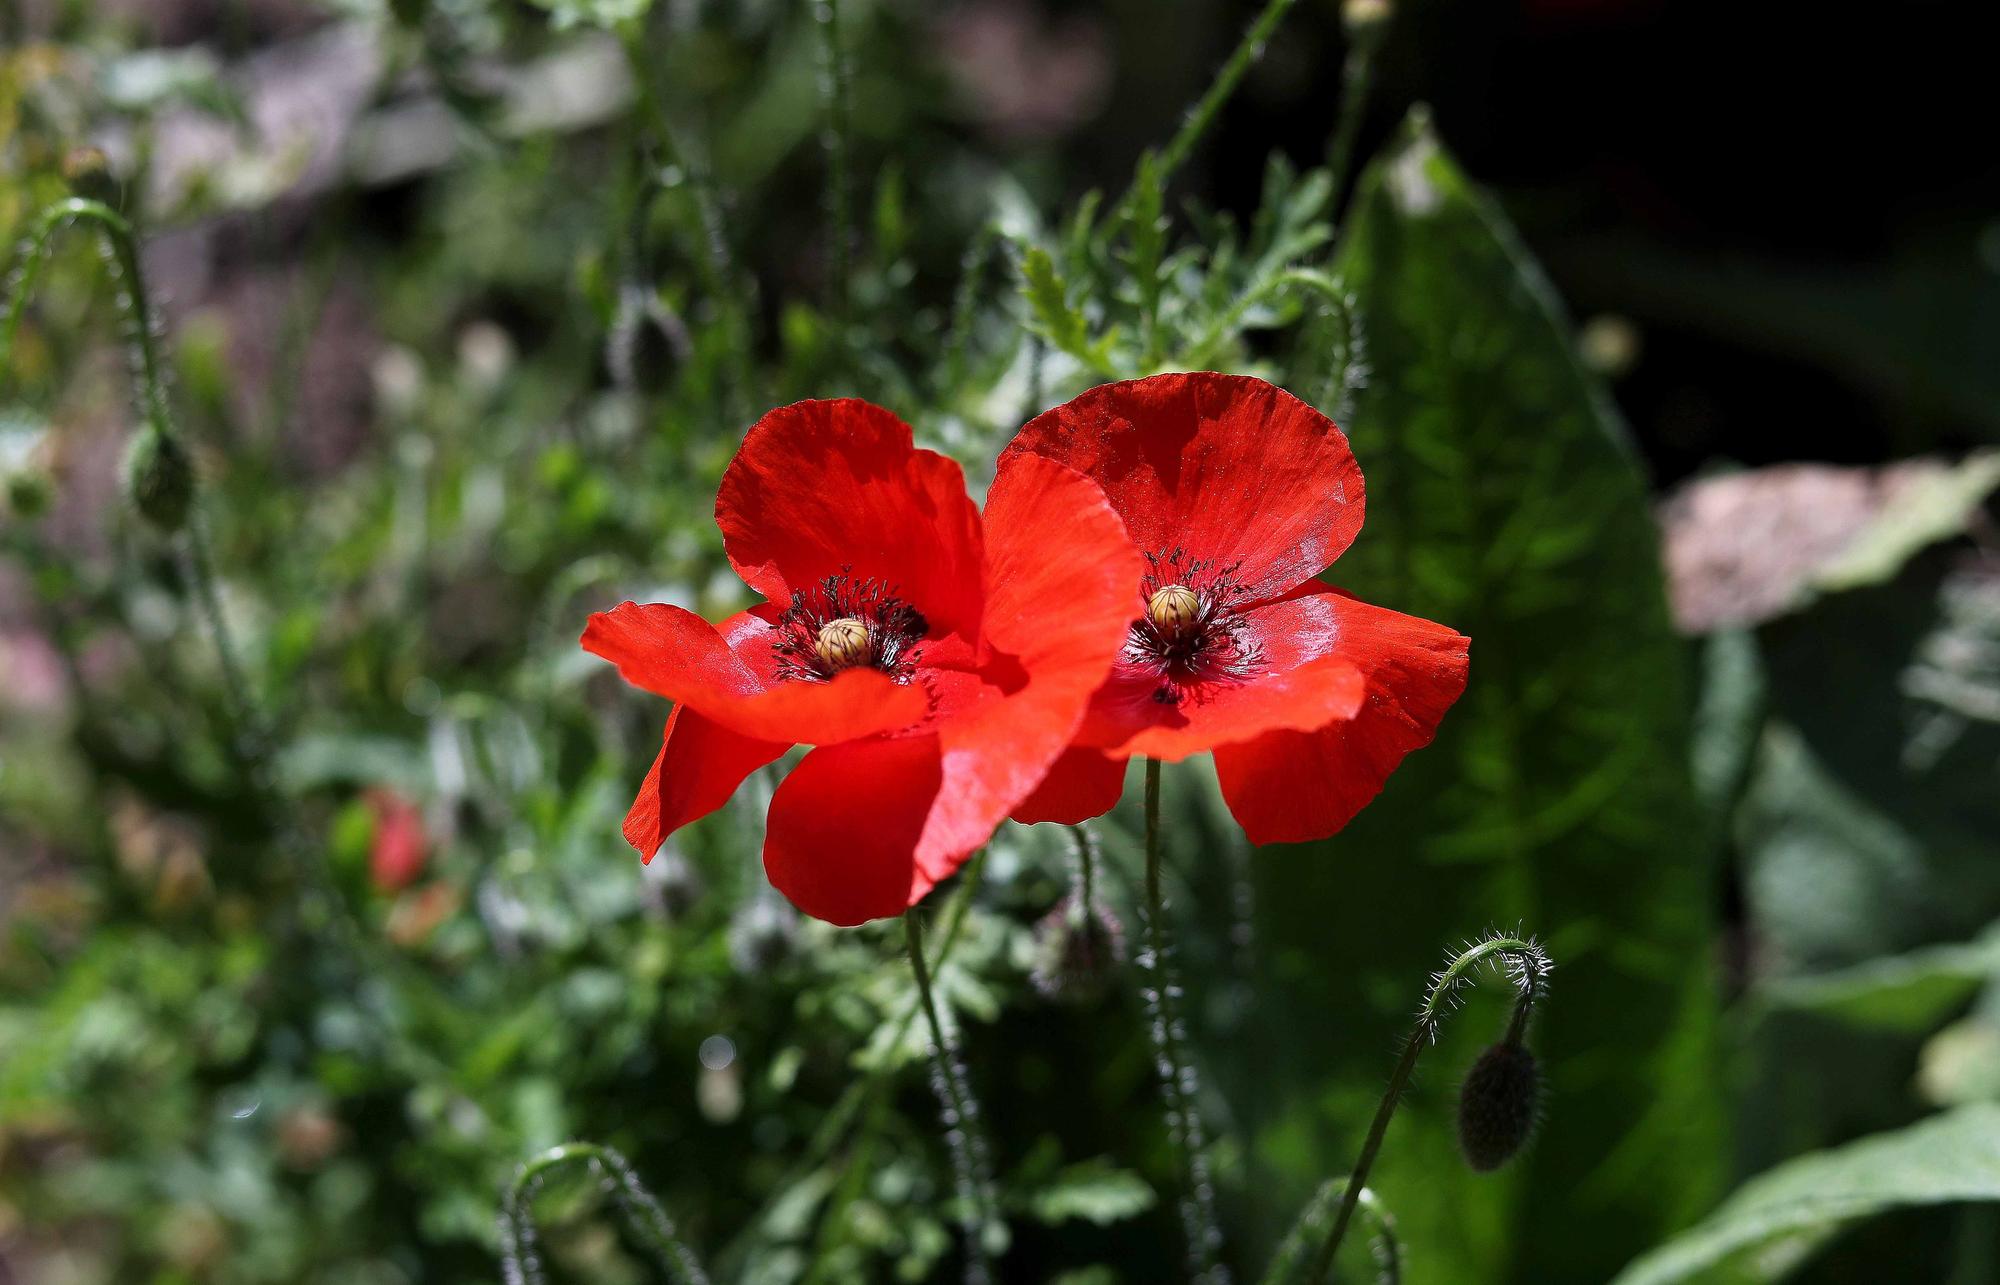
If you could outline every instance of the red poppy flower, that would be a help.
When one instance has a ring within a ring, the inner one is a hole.
[[[1003,469],[1031,456],[1060,462],[1098,482],[1148,562],[1136,583],[1136,618],[1109,678],[1095,694],[1071,749],[1014,817],[1075,823],[1107,811],[1120,797],[1126,758],[1143,754],[1172,762],[1212,749],[1224,799],[1253,842],[1301,841],[1330,836],[1372,799],[1407,752],[1425,745],[1466,684],[1468,639],[1443,626],[1364,603],[1313,578],[1347,548],[1363,524],[1363,479],[1343,434],[1329,419],[1279,388],[1250,377],[1193,372],[1104,385],[1039,416],[1025,427],[1001,458]]]
[[[769,807],[764,855],[770,881],[806,913],[843,925],[899,914],[960,865],[1032,790],[1070,740],[1089,700],[1125,639],[1139,559],[1100,490],[1068,466],[1022,454],[999,471],[982,514],[968,498],[958,465],[913,445],[911,429],[893,414],[860,400],[804,401],[769,413],[752,429],[722,481],[715,510],[731,565],[766,601],[715,626],[676,606],[624,604],[589,620],[582,646],[615,664],[626,681],[674,701],[662,748],[625,822],[625,836],[648,860],[670,832],[720,807],[746,775],[800,743],[815,745],[777,789]]]
[[[365,797],[374,817],[374,831],[370,854],[370,876],[376,888],[384,892],[399,891],[414,882],[425,868],[428,856],[428,838],[421,811],[415,804],[392,789],[378,786],[369,790]]]

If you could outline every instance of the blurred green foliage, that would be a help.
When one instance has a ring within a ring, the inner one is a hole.
[[[394,179],[312,167],[257,150],[254,85],[205,50],[154,50],[87,6],[58,6],[50,38],[0,48],[0,232],[9,242],[70,189],[63,161],[81,140],[117,142],[115,201],[145,233],[174,419],[196,457],[200,545],[151,532],[116,497],[113,461],[132,428],[114,289],[87,228],[58,238],[0,387],[0,468],[8,472],[0,765],[0,1260],[38,1281],[407,1281],[492,1277],[501,1197],[524,1160],[578,1137],[618,1150],[719,1280],[943,1279],[958,1272],[960,1209],[895,926],[841,932],[797,919],[757,868],[764,781],[641,870],[617,832],[664,715],[576,649],[585,613],[629,595],[722,613],[743,605],[709,515],[716,481],[752,415],[798,396],[867,395],[983,478],[1028,415],[1103,379],[1210,366],[1272,377],[1348,423],[1374,501],[1362,539],[1330,576],[1371,600],[1448,622],[1474,638],[1473,685],[1440,736],[1345,834],[1311,848],[1248,853],[1200,767],[1168,774],[1170,888],[1232,1265],[1254,1278],[1324,1181],[1344,1174],[1439,951],[1496,924],[1542,933],[1559,967],[1535,1034],[1550,1086],[1547,1124],[1525,1158],[1477,1177],[1452,1154],[1450,1086],[1504,1020],[1496,998],[1472,994],[1394,1121],[1366,1210],[1393,1213],[1406,1281],[1599,1281],[1709,1212],[1733,1179],[1871,1132],[1881,1139],[1786,1163],[1640,1266],[1630,1280],[1774,1279],[1816,1250],[1815,1279],[1999,1281],[1987,1201],[2000,1035],[1991,926],[2000,915],[1999,577],[1950,538],[1981,521],[1983,465],[1784,615],[1688,645],[1670,627],[1643,474],[1532,257],[1426,124],[1416,119],[1358,179],[1273,158],[1245,219],[1182,200],[1177,181],[1222,100],[1211,94],[1111,197],[1012,172],[969,137],[902,6],[452,3],[324,6],[336,32],[360,34],[358,137],[410,148]],[[1176,1169],[1159,1116],[1135,977],[1053,996],[1031,984],[1043,917],[1071,887],[1069,837],[1009,827],[938,902],[939,986],[986,1110],[1008,1280],[1155,1281],[1177,1271]],[[654,1246],[599,1167],[551,1167],[526,1199],[554,1277],[646,1280]],[[1103,823],[1105,900],[1131,926],[1139,864],[1129,815]],[[245,146],[237,161],[173,186],[161,176],[190,121]],[[577,121],[500,73],[531,67],[615,90]],[[249,714],[234,707],[199,593],[205,555],[248,681]],[[826,92],[848,104],[837,170],[820,148]],[[392,869],[384,849],[413,806],[422,838]],[[1224,95],[1270,30],[1224,65]]]

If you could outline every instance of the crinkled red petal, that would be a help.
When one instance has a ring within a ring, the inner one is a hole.
[[[1299,842],[1327,837],[1343,827],[1380,792],[1392,772],[1408,753],[1429,743],[1446,712],[1466,688],[1469,640],[1443,625],[1363,603],[1326,586],[1313,586],[1310,598],[1330,611],[1337,624],[1336,647],[1366,675],[1367,699],[1353,717],[1310,731],[1274,731],[1249,742],[1217,748],[1215,759],[1222,792],[1233,814],[1254,843]]]
[[[932,451],[915,449],[910,426],[888,411],[856,398],[801,402],[771,411],[751,429],[722,479],[715,512],[731,563],[751,587],[778,605],[830,575],[879,580],[924,615],[932,633],[976,637],[982,596],[980,521],[957,463]]]
[[[683,706],[677,707],[668,718],[661,748],[624,822],[624,837],[649,862],[666,838],[679,828],[719,809],[751,772],[777,759],[789,748],[787,744],[742,736]]]
[[[1206,560],[1216,569],[1233,569],[1251,601],[1277,596],[1324,570],[1348,547],[1363,524],[1364,480],[1343,433],[1328,418],[1280,388],[1249,376],[1199,372],[1168,374],[1100,386],[1035,418],[1019,433],[1006,454],[1030,452],[1060,461],[1097,481],[1142,552],[1165,555],[1181,549],[1189,560]]]

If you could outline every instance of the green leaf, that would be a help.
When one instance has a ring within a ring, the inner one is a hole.
[[[1955,1009],[1967,1003],[1986,982],[2000,975],[2000,928],[1973,942],[1930,947],[1872,960],[1845,968],[1785,979],[1763,986],[1755,999],[1768,1009],[1808,1011],[1861,1028],[1915,1034],[1931,1031]]]
[[[1035,1219],[1051,1225],[1078,1218],[1103,1227],[1135,1216],[1153,1207],[1157,1196],[1144,1180],[1130,1171],[1116,1168],[1099,1158],[1066,1167],[1031,1197],[1031,1209]]]
[[[1814,579],[1818,588],[1831,591],[1884,582],[1894,577],[1911,557],[1933,543],[1964,534],[1988,497],[2000,486],[2000,450],[1979,451],[1955,466],[1916,461],[1898,467],[1901,483],[1872,521],[1846,546],[1832,563],[1819,569]]]
[[[1531,1151],[1502,1175],[1473,1176],[1454,1153],[1452,1087],[1506,1020],[1498,999],[1476,996],[1446,1028],[1391,1129],[1370,1185],[1399,1213],[1414,1282],[1602,1280],[1630,1255],[1707,1207],[1719,1190],[1726,1150],[1715,1083],[1715,996],[1711,970],[1713,849],[1690,786],[1689,658],[1668,619],[1647,493],[1614,411],[1574,358],[1565,319],[1546,282],[1492,202],[1472,187],[1420,119],[1364,177],[1333,271],[1353,291],[1368,326],[1374,376],[1359,396],[1349,433],[1369,489],[1367,525],[1328,578],[1367,601],[1447,623],[1471,636],[1471,684],[1432,745],[1407,759],[1378,799],[1338,837],[1307,850],[1263,852],[1253,865],[1266,968],[1263,1013],[1221,1054],[1267,1163],[1284,1178],[1264,1203],[1295,1209],[1320,1180],[1346,1172],[1438,950],[1496,923],[1540,934],[1558,967],[1533,1037],[1550,1085],[1546,1126]]]
[[[1115,334],[1107,334],[1094,343],[1090,340],[1088,323],[1082,312],[1069,302],[1067,285],[1047,251],[1039,247],[1029,247],[1022,256],[1023,289],[1032,310],[1032,327],[1056,348],[1097,372],[1114,378],[1120,376],[1110,356]]]
[[[2000,1106],[1979,1103],[1939,1115],[1910,1127],[1791,1160],[1747,1183],[1706,1220],[1635,1262],[1616,1278],[1613,1285],[1665,1285],[1694,1281],[1738,1285],[1781,1280],[1847,1224],[1898,1208],[2000,1199]]]

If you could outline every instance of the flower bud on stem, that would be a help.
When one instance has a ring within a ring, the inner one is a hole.
[[[1516,1004],[1502,1045],[1519,1048],[1534,1008],[1546,996],[1552,963],[1543,949],[1533,938],[1492,934],[1466,947],[1433,977],[1414,1028],[1408,1038],[1344,1190],[1341,1206],[1306,1278],[1315,1283],[1326,1279],[1400,1098],[1408,1084],[1423,1048],[1433,1041],[1445,1015],[1455,1007],[1463,988],[1486,962],[1499,960],[1517,991]],[[1513,1154],[1527,1134],[1522,1128],[1507,1155]],[[1518,1087],[1520,1076],[1513,1076],[1510,1081]],[[1478,1158],[1469,1156],[1478,1168]]]

